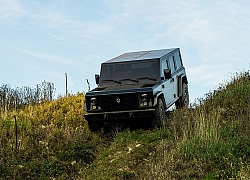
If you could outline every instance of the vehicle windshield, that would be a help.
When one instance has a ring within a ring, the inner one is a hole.
[[[145,61],[138,61],[128,62],[118,63],[106,64],[102,64],[100,76],[100,85],[114,84],[118,84],[115,82],[120,82],[125,83],[125,81],[129,83],[137,83],[142,80],[145,81],[150,81],[150,82],[158,80],[160,77],[159,65],[159,61],[157,60],[147,60]]]

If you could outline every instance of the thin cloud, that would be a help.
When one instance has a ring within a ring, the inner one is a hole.
[[[63,73],[58,72],[54,71],[50,71],[46,69],[37,67],[29,67],[30,69],[34,69],[33,70],[42,74],[46,74],[47,76],[50,75],[52,77],[57,77],[55,78],[60,79],[60,82],[64,82],[65,80],[65,74]],[[73,86],[74,84],[73,80],[69,77],[67,77],[67,81],[69,86]]]
[[[59,62],[59,63],[72,66],[75,65],[75,62],[72,60],[58,56],[45,53],[41,53],[27,50],[17,47],[9,45],[9,47],[10,47],[23,53],[37,58],[40,59],[48,61],[52,61]]]
[[[0,18],[3,19],[16,18],[20,18],[20,16],[22,16],[28,13],[24,10],[21,3],[17,0],[0,0]]]
[[[25,28],[29,28],[30,32],[36,32],[29,44],[37,42],[37,37],[46,39],[43,43],[50,42],[52,47],[56,47],[58,56],[48,53],[43,49],[38,49],[32,52],[29,47],[24,47],[18,43],[11,48],[30,56],[38,59],[58,62],[58,64],[66,64],[69,71],[76,73],[83,73],[83,76],[90,76],[99,70],[100,63],[107,59],[128,51],[133,51],[163,48],[180,47],[189,79],[190,86],[195,85],[197,89],[205,87],[209,89],[222,81],[226,74],[236,68],[249,67],[248,52],[250,41],[249,33],[250,27],[248,22],[250,18],[249,8],[249,2],[244,0],[240,1],[227,0],[217,1],[200,1],[196,0],[186,1],[167,1],[163,0],[155,1],[150,0],[140,1],[125,0],[121,2],[116,0],[104,0],[99,8],[93,5],[100,5],[99,3],[91,3],[75,2],[74,6],[70,1],[54,2],[43,1],[39,2],[27,2],[15,0],[0,0],[0,18],[6,18],[1,25],[6,23],[16,22],[9,29],[13,29],[23,28],[25,33]],[[69,57],[75,58],[75,62],[60,55],[60,46],[63,49],[69,49]],[[75,14],[75,9],[76,5],[80,5],[85,8],[78,8],[79,12]],[[2,42],[8,45],[10,38],[4,38],[7,40]],[[11,37],[10,33],[5,32],[5,37]],[[22,32],[16,36],[22,36]],[[40,46],[37,48],[44,48]]]
[[[222,82],[223,79],[227,72],[226,73],[226,69],[230,69],[231,65],[230,64],[212,65],[211,65],[204,63],[203,64],[194,66],[192,67],[187,66],[187,72],[189,80],[190,81],[194,84],[201,86],[208,87],[212,87]]]

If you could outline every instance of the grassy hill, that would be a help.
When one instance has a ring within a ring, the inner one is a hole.
[[[250,179],[250,104],[250,72],[243,72],[236,75],[226,83],[222,85],[215,91],[206,94],[188,109],[175,110],[169,114],[167,127],[160,129],[138,129],[121,131],[117,129],[108,134],[90,132],[84,119],[84,94],[79,94],[60,97],[56,100],[27,105],[17,110],[12,110],[1,114],[0,125],[0,179],[128,179],[246,179]],[[16,117],[17,123],[15,123],[14,116]]]

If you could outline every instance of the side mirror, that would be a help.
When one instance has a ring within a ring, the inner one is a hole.
[[[171,69],[167,68],[169,69],[164,69],[164,78],[166,79],[170,79],[171,77]]]
[[[99,84],[99,80],[100,76],[97,74],[95,75],[95,79],[97,86]]]

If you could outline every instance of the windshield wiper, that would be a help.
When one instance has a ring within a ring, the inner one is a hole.
[[[142,79],[147,79],[151,80],[156,81],[156,78],[148,77],[140,77],[142,78],[138,78],[137,80]]]
[[[107,79],[102,81],[107,81],[114,82],[120,84],[122,83],[119,81],[114,80],[110,79]]]
[[[118,81],[124,81],[129,80],[135,82],[140,82],[137,80],[128,78],[124,78],[126,79],[122,79]]]

